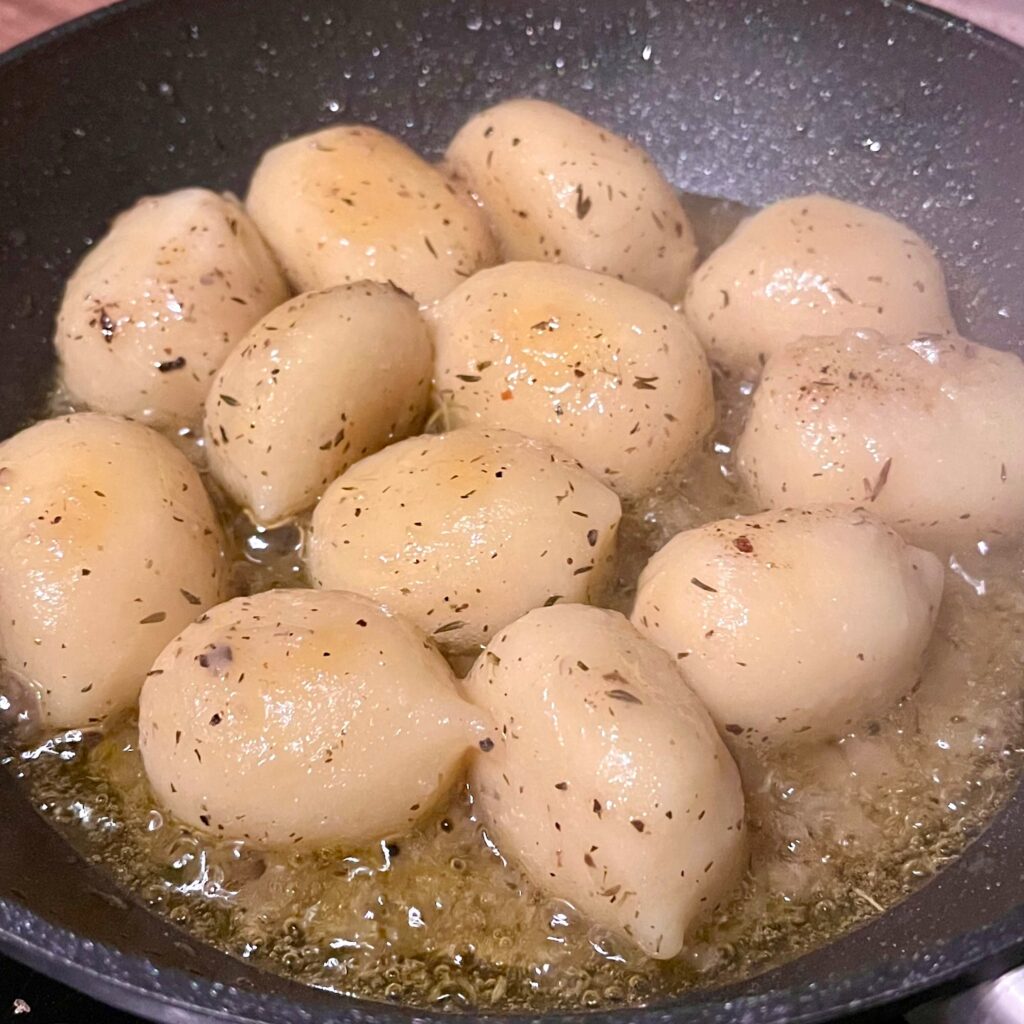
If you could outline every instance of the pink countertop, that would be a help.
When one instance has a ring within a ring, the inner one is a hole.
[[[0,0],[0,51],[66,20],[105,5],[97,0]],[[1024,0],[929,0],[933,5],[962,16],[1024,45]]]
[[[932,4],[983,26],[1024,46],[1024,0],[929,0]]]

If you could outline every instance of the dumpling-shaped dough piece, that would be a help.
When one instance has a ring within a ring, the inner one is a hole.
[[[553,601],[589,602],[601,594],[612,571],[621,508],[617,496],[561,452],[510,432],[467,430],[409,438],[355,464],[329,488],[315,510],[309,551],[310,571],[317,586],[365,593],[406,615],[449,653],[469,652],[487,643],[501,628],[531,609]]]
[[[268,314],[237,345],[217,375],[206,401],[205,435],[211,470],[230,495],[261,523],[273,524],[310,506],[336,476],[355,461],[419,430],[426,418],[432,376],[432,348],[427,329],[413,301],[390,286],[364,282],[298,296]]]
[[[143,689],[140,705],[140,747],[149,780],[159,801],[185,823],[224,838],[247,840],[261,846],[344,844],[353,848],[404,833],[448,792],[470,747],[478,741],[484,728],[476,711],[458,696],[454,677],[443,657],[412,625],[359,595],[303,589],[269,591],[220,604],[175,638],[157,659]]]
[[[684,682],[671,657],[644,638],[618,613],[574,604],[534,610],[497,635],[464,682],[467,697],[492,716],[493,742],[481,744],[469,775],[476,807],[502,854],[522,866],[538,886],[571,903],[597,923],[627,937],[653,958],[671,958],[681,951],[688,928],[726,896],[744,864],[744,801],[737,769],[701,703]]]
[[[38,696],[42,721],[49,728],[86,727],[134,703],[153,660],[169,639],[208,607],[223,599],[226,573],[222,537],[213,509],[196,470],[170,442],[143,425],[99,414],[83,413],[38,423],[0,444],[0,660]]]
[[[540,100],[516,99],[499,104],[472,117],[453,138],[445,158],[455,173],[467,183],[482,202],[505,260],[538,260],[567,264],[616,277],[672,302],[681,298],[697,255],[693,231],[675,191],[642,149],[568,110]]]
[[[265,152],[251,181],[247,207],[296,287],[304,291],[367,279],[393,283],[424,303],[438,299],[481,267],[493,264],[498,257],[484,216],[470,196],[456,188],[446,176],[394,137],[369,126],[334,126],[283,143]]]
[[[192,424],[200,415],[212,377],[234,345],[256,320],[288,297],[287,284],[255,227],[236,199],[194,188],[143,199],[114,220],[108,233],[85,256],[68,281],[57,321],[55,344],[61,360],[62,379],[71,396],[97,410],[141,418],[163,425]]]
[[[1024,364],[1016,354],[987,348],[957,337],[921,337],[908,343],[890,341],[872,332],[847,332],[839,337],[805,339],[769,359],[738,448],[741,473],[763,507],[818,502],[864,504],[913,542],[940,551],[1020,533],[1024,523]]]
[[[623,496],[635,496],[651,489],[693,452],[713,424],[714,412],[710,370],[700,345],[683,318],[661,299],[618,280],[568,266],[528,262],[511,263],[479,273],[431,310],[435,330],[435,384],[449,405],[453,425],[508,428],[562,448]]]
[[[764,359],[805,335],[837,334],[846,329],[872,329],[907,338],[923,332],[948,333],[955,330],[940,264],[927,243],[910,228],[881,213],[824,195],[808,195],[776,202],[745,221],[728,240],[709,257],[691,279],[685,302],[686,315],[712,360],[739,374],[755,374]]]
[[[725,732],[757,743],[797,738],[815,740],[843,734],[851,724],[873,714],[883,714],[893,702],[913,689],[936,615],[943,587],[943,568],[934,554],[906,545],[895,532],[864,510],[783,509],[751,517],[723,520],[678,534],[653,556],[641,575],[632,620],[638,628],[676,659],[687,680]]]

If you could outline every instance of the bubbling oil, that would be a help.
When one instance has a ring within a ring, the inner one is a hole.
[[[139,755],[136,721],[127,716],[95,734],[67,733],[6,757],[38,807],[87,857],[106,866],[137,898],[208,943],[268,970],[359,997],[431,1008],[533,1011],[645,1003],[689,988],[735,980],[821,944],[900,901],[964,850],[1011,792],[1024,757],[1021,700],[1024,675],[1024,548],[992,550],[982,542],[950,561],[942,606],[918,693],[836,741],[813,748],[737,753],[746,791],[751,868],[734,898],[703,924],[676,960],[654,961],[589,924],[572,906],[538,892],[492,845],[464,786],[455,792],[447,808],[406,838],[360,851],[266,852],[196,834],[164,815],[149,793]],[[649,556],[680,529],[755,510],[736,480],[733,453],[751,386],[718,380],[719,412],[715,434],[685,472],[627,511],[622,525],[617,585],[607,603],[628,612],[639,572]],[[307,584],[301,560],[307,522],[257,531],[240,511],[218,500],[234,550],[237,593]],[[698,234],[710,247],[725,237],[743,210],[705,199],[698,208]],[[202,463],[192,434],[178,439]]]

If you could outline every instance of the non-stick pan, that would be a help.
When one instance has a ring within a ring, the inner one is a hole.
[[[504,97],[526,94],[551,98],[640,141],[681,188],[755,204],[818,189],[896,214],[932,241],[945,259],[961,324],[977,340],[1006,347],[1024,338],[1024,51],[919,5],[873,0],[634,0],[452,0],[132,0],[41,37],[0,58],[0,436],[37,416],[50,383],[52,318],[64,278],[110,217],[141,194],[195,184],[242,191],[259,152],[286,136],[338,119],[374,122],[435,155],[468,113]],[[17,958],[111,1003],[169,1023],[207,1018],[292,1024],[335,1021],[383,1024],[441,1019],[430,1014],[360,1002],[284,981],[206,948],[150,912],[72,850],[30,806],[10,774],[0,770],[0,946]],[[593,1023],[819,1021],[910,996],[936,985],[998,972],[1024,953],[1024,799],[1019,793],[963,857],[904,903],[827,947],[727,989],[691,993],[649,1009],[587,1013]]]

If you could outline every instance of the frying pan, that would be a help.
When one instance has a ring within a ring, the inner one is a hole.
[[[15,431],[41,412],[54,359],[49,339],[63,280],[112,215],[141,195],[198,183],[242,192],[259,152],[288,135],[340,119],[372,122],[402,135],[427,155],[437,154],[466,115],[501,98],[522,94],[549,97],[640,141],[679,187],[757,205],[811,189],[825,191],[901,216],[936,245],[947,266],[958,320],[976,340],[1006,347],[1024,337],[1024,172],[1024,51],[922,6],[881,0],[711,0],[694,2],[597,0],[415,3],[391,0],[131,0],[35,39],[0,59],[0,436]],[[139,904],[99,869],[80,858],[30,806],[11,774],[0,769],[0,946],[16,958],[114,1005],[169,1023],[218,1019],[280,1024],[433,1022],[443,1015],[362,1002],[288,982],[202,946]],[[685,995],[653,1007],[562,1016],[592,1024],[821,1021],[1001,971],[1024,955],[1024,796],[1019,791],[963,857],[901,905],[832,944],[739,984]]]

